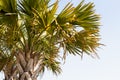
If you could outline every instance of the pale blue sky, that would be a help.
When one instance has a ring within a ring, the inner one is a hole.
[[[102,48],[97,51],[98,55],[99,53],[100,59],[94,59],[89,56],[85,55],[82,61],[79,56],[74,56],[70,55],[68,56],[65,64],[63,65],[62,66],[63,71],[61,75],[57,76],[57,77],[50,72],[46,72],[41,80],[120,80],[120,35],[119,37],[120,33],[120,0],[85,0],[86,2],[90,2],[90,1],[94,2],[95,6],[96,12],[101,15],[101,22],[102,26],[100,26],[100,33],[102,40],[101,38],[101,43],[103,43],[107,46],[100,47]],[[75,6],[76,5],[82,0],[61,0],[60,5],[59,4],[60,9],[66,4],[68,3],[66,2],[72,1],[72,4],[73,2]],[[0,78],[0,80],[2,80],[2,78]]]

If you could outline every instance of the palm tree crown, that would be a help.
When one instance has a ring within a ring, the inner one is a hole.
[[[28,71],[36,77],[38,74],[44,72],[45,67],[51,70],[56,74],[61,73],[60,62],[61,64],[60,60],[62,57],[65,61],[67,54],[71,54],[75,55],[77,54],[81,56],[85,53],[92,56],[96,53],[96,49],[101,45],[99,42],[99,15],[95,14],[94,5],[94,4],[90,2],[85,4],[83,0],[75,7],[70,3],[69,2],[61,12],[57,14],[58,5],[59,1],[57,0],[52,4],[50,4],[50,0],[0,0],[0,70],[5,71],[3,72],[7,75],[5,76],[13,74],[11,75],[13,76],[18,74],[22,76],[21,74]],[[60,53],[59,55],[61,48],[63,51],[62,56]],[[24,80],[23,76],[21,80]],[[15,80],[17,80],[16,77]]]

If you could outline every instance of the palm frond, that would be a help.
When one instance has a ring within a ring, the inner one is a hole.
[[[67,5],[61,12],[57,17],[57,23],[59,24],[57,24],[60,28],[61,33],[57,33],[61,36],[62,40],[62,42],[61,43],[64,48],[65,53],[64,54],[64,58],[66,55],[66,50],[70,53],[75,55],[78,54],[81,56],[84,54],[82,53],[86,53],[91,55],[91,53],[96,53],[96,48],[100,45],[99,40],[99,34],[98,36],[99,32],[99,27],[97,26],[101,25],[99,23],[99,18],[100,18],[98,14],[95,14],[94,5],[94,4],[90,2],[91,3],[84,4],[84,1],[83,1],[75,7],[74,8],[72,4],[68,3]],[[78,30],[75,28],[77,28],[80,27],[82,28],[82,30]]]
[[[0,0],[1,4],[0,5],[1,9],[5,11],[5,12],[12,13],[16,13],[17,6],[16,1],[17,0]]]
[[[79,27],[83,27],[85,29],[89,29],[87,30],[91,29],[95,29],[98,28],[99,24],[100,26],[99,22],[100,16],[97,14],[95,14],[94,5],[94,4],[90,2],[91,3],[83,4],[83,2],[82,2],[75,8],[74,13],[75,13],[74,18],[70,23],[74,25],[79,25]]]

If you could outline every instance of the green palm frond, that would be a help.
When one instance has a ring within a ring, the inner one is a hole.
[[[74,54],[78,53],[79,54],[83,54],[83,52],[87,53],[88,54],[95,53],[96,49],[100,44],[99,42],[98,44],[99,38],[97,37],[99,36],[92,34],[96,32],[93,31],[81,31],[77,33],[72,37],[67,40],[66,39],[65,45],[66,43],[66,48],[69,52]]]
[[[52,63],[49,59],[46,59],[44,63],[45,64],[47,65],[45,66],[55,74],[57,75],[61,73],[60,62],[56,61],[53,61],[52,59]]]
[[[33,16],[33,10],[38,10],[36,11],[41,12],[47,9],[48,7],[48,2],[49,4],[50,0],[18,0],[19,2],[18,7],[21,12],[27,14],[25,15]]]
[[[0,5],[0,24],[4,24],[8,26],[8,24],[12,24],[12,25],[16,23],[17,17],[17,4],[16,0],[0,0],[1,4]]]
[[[60,63],[58,59],[61,57],[58,55],[59,50],[58,52],[59,48],[58,50],[57,46],[54,45],[54,42],[51,41],[50,43],[49,39],[52,40],[49,38],[45,39],[45,38],[41,40],[37,43],[38,45],[39,46],[36,45],[37,50],[36,48],[37,52],[41,52],[40,55],[42,56],[39,58],[43,60],[43,64],[41,64],[46,66],[43,66],[47,68],[57,75],[58,74],[61,72]]]
[[[71,21],[71,24],[75,25],[79,25],[79,26],[84,28],[85,29],[89,29],[87,30],[92,29],[98,28],[99,24],[100,26],[99,22],[99,18],[100,18],[98,14],[95,14],[94,5],[94,4],[90,2],[91,3],[85,4],[84,5],[82,1],[76,8],[75,7],[74,13],[75,11],[74,20]]]
[[[56,18],[58,27],[59,27],[59,31],[58,32],[59,36],[61,36],[63,43],[61,43],[64,48],[65,53],[63,54],[66,55],[66,50],[70,53],[74,54],[74,55],[78,54],[82,56],[82,55],[84,52],[88,54],[95,53],[96,49],[100,44],[99,42],[98,44],[99,40],[99,27],[97,26],[101,25],[99,23],[99,17],[100,19],[99,15],[95,14],[94,5],[95,4],[91,3],[84,4],[84,1],[77,5],[79,6],[73,7],[74,6],[70,3],[67,4],[67,5]],[[78,27],[82,28],[82,30],[77,30],[79,29]]]
[[[0,0],[0,10],[4,10],[6,12],[11,13],[15,13],[17,8],[16,0]]]

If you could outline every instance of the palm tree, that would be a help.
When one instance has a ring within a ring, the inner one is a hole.
[[[85,4],[84,1],[82,1],[75,7],[70,3],[69,2],[61,12],[57,14],[58,5],[59,1],[57,0],[52,4],[50,4],[50,0],[0,0],[0,71],[3,71],[5,75],[5,80],[37,80],[38,75],[43,73],[45,69],[46,68],[52,71],[53,73],[58,74],[61,72],[60,63],[61,63],[61,59],[65,60],[67,54],[80,55],[82,58],[83,54],[87,54],[93,56],[96,54],[96,49],[101,45],[99,42],[99,15],[95,14],[94,5],[94,4],[90,2]],[[60,53],[61,48],[63,51],[63,53]]]

